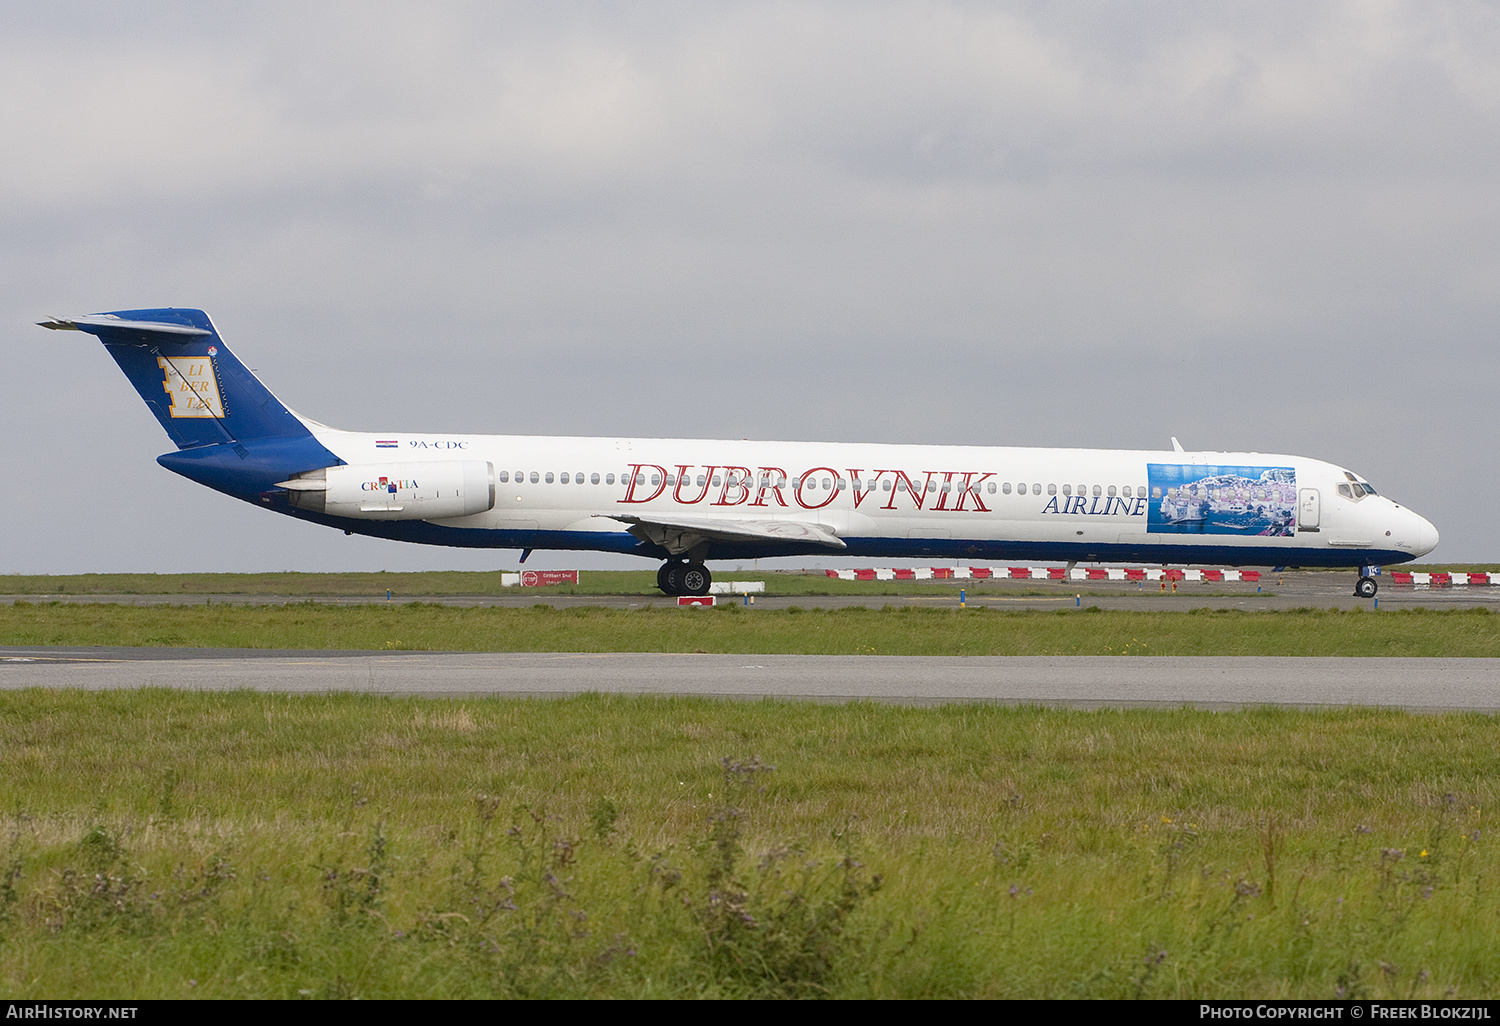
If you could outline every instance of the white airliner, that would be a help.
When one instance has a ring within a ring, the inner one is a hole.
[[[1331,463],[1291,455],[1182,451],[1158,451],[624,438],[506,436],[334,429],[288,411],[230,351],[202,310],[168,308],[124,311],[40,322],[46,328],[84,331],[99,337],[179,448],[158,458],[160,465],[212,488],[285,514],[354,533],[438,545],[523,549],[561,549],[623,552],[663,561],[657,583],[666,594],[706,594],[711,580],[704,561],[812,554],[976,560],[1097,561],[1360,568],[1355,595],[1374,596],[1376,567],[1418,558],[1436,547],[1439,533],[1424,517],[1378,494],[1365,479]]]

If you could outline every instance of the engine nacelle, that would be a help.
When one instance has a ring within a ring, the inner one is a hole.
[[[430,461],[334,466],[304,473],[277,485],[288,490],[290,504],[299,509],[356,519],[379,520],[433,520],[460,517],[488,511],[495,506],[496,480],[493,464],[481,461]]]

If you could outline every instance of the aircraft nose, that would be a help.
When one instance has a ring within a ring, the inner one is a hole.
[[[1439,541],[1439,533],[1433,524],[1427,519],[1417,516],[1418,523],[1416,533],[1417,555],[1424,555],[1435,549]]]

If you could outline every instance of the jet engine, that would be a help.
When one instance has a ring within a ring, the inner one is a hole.
[[[290,504],[298,509],[344,517],[369,520],[434,520],[460,517],[488,511],[495,506],[496,478],[493,464],[481,461],[435,461],[345,465],[328,467],[300,474],[276,485],[287,490]]]

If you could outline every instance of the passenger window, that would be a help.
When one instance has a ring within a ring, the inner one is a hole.
[[[1137,491],[1137,497],[1146,497],[1147,493],[1147,489],[1146,486],[1138,486]]]
[[[666,474],[666,485],[669,487],[675,486],[676,482],[676,477],[672,474]]]
[[[1047,486],[1047,494],[1055,496],[1057,493],[1057,487],[1054,483]],[[1064,494],[1068,494],[1066,490],[1069,487],[1065,485],[1064,488],[1065,489]],[[1040,489],[1039,487],[1035,490],[1040,494]]]
[[[540,479],[540,474],[534,471],[530,472],[529,479],[530,483],[535,484],[539,483]]]
[[[1027,494],[1027,485],[1023,482],[1017,485],[1018,494],[1023,495]],[[1008,485],[1007,488],[1008,491]]]
[[[905,479],[897,480],[897,489],[900,491],[906,491],[907,486]]]
[[[1065,483],[1062,487],[1062,494],[1065,496],[1071,496],[1071,486]]]
[[[926,491],[929,493],[936,491],[937,486],[935,482],[929,480],[926,484]]]
[[[585,478],[584,474],[580,472],[581,473],[576,473],[574,477],[575,483],[581,485],[585,483]]]
[[[653,474],[651,477],[650,482],[653,487],[659,486],[661,484],[661,480],[660,475]]]
[[[596,473],[590,474],[590,483],[597,486],[600,482],[600,475]]]
[[[1151,498],[1160,498],[1162,494],[1160,486],[1151,489]]]
[[[718,487],[721,482],[720,475],[714,474],[711,480],[711,485],[714,487]]]
[[[823,478],[821,484],[823,489],[827,490],[831,489],[832,485],[831,479]]]
[[[550,484],[554,482],[554,476],[552,472],[546,472],[545,477],[545,483]]]
[[[1123,496],[1128,498],[1132,496],[1132,490],[1131,486],[1123,486],[1122,492]]]
[[[696,482],[697,487],[706,487],[707,483],[706,479],[704,475],[697,475]]]
[[[509,472],[504,471],[500,471],[497,476],[498,482],[501,483],[508,483],[509,479]]]
[[[605,483],[612,486],[615,482],[615,475],[612,473],[607,474],[605,479]]]
[[[997,485],[993,482],[988,483],[988,492],[991,494],[995,494],[997,490]],[[1007,491],[1009,490],[1007,487]]]
[[[891,484],[890,480],[884,480],[882,483],[882,489],[885,491],[891,491]]]
[[[1042,489],[1041,485],[1037,483],[1032,483],[1032,493],[1038,495],[1042,494]]]
[[[1002,486],[1002,492],[1005,494],[1011,494],[1012,490],[1012,486],[1010,482],[1005,482]]]
[[[1092,496],[1097,497],[1101,496],[1101,487],[1095,484],[1092,488]]]
[[[560,483],[565,484],[570,483],[570,478],[568,473],[564,472],[560,475]],[[550,476],[549,479],[550,482]]]
[[[1117,494],[1115,486],[1112,485],[1107,487],[1107,497],[1113,497]]]

